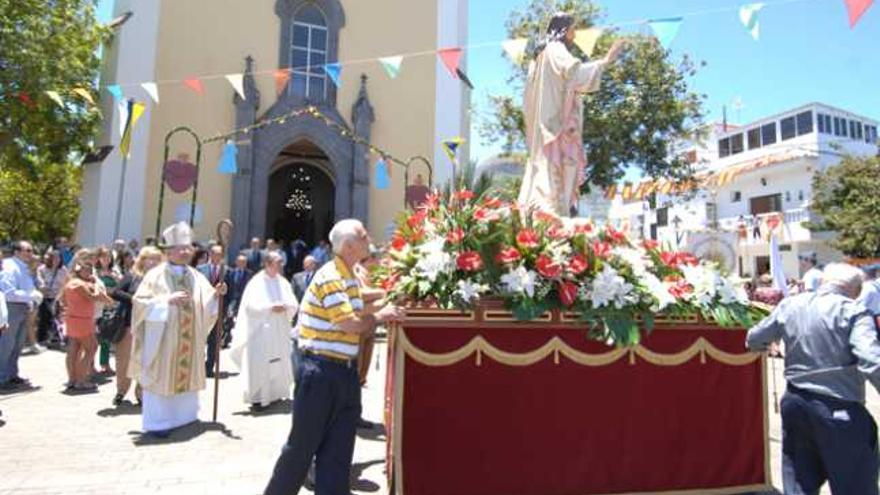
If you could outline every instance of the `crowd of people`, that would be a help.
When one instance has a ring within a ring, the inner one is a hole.
[[[113,405],[122,406],[132,388],[141,413],[144,433],[161,438],[198,418],[198,393],[218,370],[219,347],[231,347],[230,358],[242,370],[243,401],[256,411],[290,397],[293,390],[295,422],[265,493],[296,493],[311,469],[318,492],[339,493],[347,489],[347,470],[353,455],[355,428],[366,425],[361,418],[360,389],[366,382],[376,326],[402,317],[402,309],[384,302],[385,292],[371,286],[369,272],[379,255],[363,225],[355,219],[337,222],[327,240],[310,249],[300,240],[284,248],[271,239],[253,238],[229,266],[223,245],[211,242],[203,246],[193,242],[193,231],[183,222],[164,230],[160,248],[153,238],[144,243],[117,241],[109,247],[70,247],[63,238],[40,254],[28,240],[13,243],[3,257],[0,273],[0,388],[9,391],[31,387],[30,381],[19,373],[18,362],[22,352],[42,352],[46,346],[66,350],[67,381],[64,391],[71,394],[95,392],[97,376],[116,375]]]

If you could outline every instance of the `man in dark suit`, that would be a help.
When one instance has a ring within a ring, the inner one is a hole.
[[[317,260],[308,254],[303,261],[303,271],[295,274],[292,278],[292,282],[294,294],[299,302],[301,302],[307,288],[314,274],[318,267]]]
[[[205,276],[212,285],[215,286],[220,283],[226,281],[229,270],[228,266],[223,262],[224,258],[223,247],[217,243],[209,247],[209,259],[208,263],[199,265],[195,268]],[[217,336],[216,335],[217,330],[215,326],[209,335],[207,345],[206,369],[207,377],[213,377],[215,366],[215,353],[214,348]]]
[[[245,255],[247,262],[247,269],[254,273],[258,272],[262,269],[263,259],[263,251],[261,248],[261,241],[259,237],[253,237],[250,242],[250,247],[241,252]]]
[[[235,266],[228,271],[226,275],[226,281],[228,288],[225,301],[227,311],[225,327],[224,348],[228,346],[231,341],[232,336],[231,334],[234,327],[239,304],[242,298],[244,290],[254,273],[247,268],[247,256],[243,253],[238,255],[235,261]]]

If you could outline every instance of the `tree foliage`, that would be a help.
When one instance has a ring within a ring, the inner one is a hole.
[[[860,258],[880,258],[880,193],[880,157],[845,157],[840,163],[816,174],[813,179],[813,197],[811,209],[820,218],[808,226],[815,231],[835,231],[837,234],[831,245],[849,256]]]
[[[62,163],[89,149],[98,128],[100,112],[69,91],[75,88],[92,88],[100,73],[99,47],[109,38],[109,29],[98,24],[95,16],[96,0],[0,0],[0,167],[28,168],[33,170],[45,164]],[[66,102],[65,108],[61,108],[46,95],[46,90],[59,91]]]
[[[604,56],[616,38],[623,36],[632,42],[624,53],[604,74],[600,90],[585,97],[583,140],[586,146],[589,164],[584,192],[589,191],[590,184],[603,187],[622,179],[628,167],[638,167],[647,177],[686,180],[692,173],[692,166],[674,150],[674,145],[697,137],[703,116],[701,108],[703,97],[690,91],[686,79],[695,74],[696,64],[687,57],[677,62],[652,37],[639,34],[625,35],[615,32],[606,32],[599,40],[593,54],[594,59]],[[492,117],[481,126],[481,136],[485,139],[504,143],[505,154],[525,151],[523,114],[520,101],[531,56],[516,66],[510,82],[517,97],[491,96]],[[563,11],[573,14],[581,22],[578,28],[600,25],[601,9],[590,0],[532,0],[525,9],[513,12],[506,23],[509,38],[529,38],[531,46],[544,32],[554,12]],[[577,48],[574,55],[583,57]]]
[[[42,166],[35,172],[23,169],[9,168],[0,169],[0,239],[27,239],[36,242],[50,242],[60,236],[72,236],[80,210],[79,200],[82,178],[81,167],[69,164],[52,164]]]

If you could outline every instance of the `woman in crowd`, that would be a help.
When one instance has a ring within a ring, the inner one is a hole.
[[[145,246],[140,252],[131,270],[122,280],[117,288],[112,291],[111,295],[119,304],[116,310],[120,313],[125,324],[122,330],[122,335],[115,339],[116,353],[116,381],[117,393],[113,400],[115,406],[121,405],[131,386],[131,379],[128,375],[128,369],[132,351],[132,344],[133,338],[130,327],[132,312],[132,297],[137,290],[144,275],[163,261],[162,251],[153,246]],[[135,392],[139,405],[141,401],[140,392],[137,388]],[[130,257],[130,252],[125,255]]]
[[[62,261],[61,253],[57,250],[49,249],[44,256],[44,261],[38,270],[38,277],[43,283],[41,288],[43,295],[43,301],[39,307],[38,314],[38,323],[37,338],[39,342],[55,345],[60,344],[60,337],[56,323],[56,300],[60,295],[68,276],[68,271]]]
[[[98,278],[105,288],[105,292],[109,294],[118,286],[122,276],[114,265],[111,251],[103,245],[97,249],[97,254],[95,267]],[[99,338],[100,348],[99,357],[100,373],[107,375],[115,373],[110,366],[110,354],[112,342],[107,338]],[[106,307],[115,303],[111,300],[109,304],[99,304],[96,310],[96,319],[102,316],[103,312],[111,308]]]
[[[95,306],[99,303],[110,304],[112,301],[94,276],[94,256],[91,251],[81,250],[74,256],[72,272],[62,291],[65,327],[68,340],[67,364],[69,379],[67,386],[68,390],[94,390],[97,386],[89,380],[92,357],[96,349],[95,328]]]

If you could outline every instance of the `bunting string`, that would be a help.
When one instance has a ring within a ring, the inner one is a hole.
[[[458,63],[457,56],[449,56],[458,52],[487,48],[501,48],[515,61],[521,61],[528,40],[520,38],[474,43],[460,46],[456,46],[335,62],[323,65],[331,71],[330,78],[338,85],[340,70],[348,66],[371,63],[379,63],[392,79],[396,78],[400,68],[400,62],[404,59],[425,56],[438,56],[449,70],[451,77],[457,77],[456,71],[449,65]],[[665,48],[679,30],[674,21],[679,23],[688,18],[725,13],[736,13],[738,17],[743,15],[743,4],[732,5],[692,11],[677,15],[653,19],[638,19],[613,23],[579,31],[580,38],[592,38],[593,44],[600,33],[613,28],[621,28],[640,25],[648,26],[653,29]],[[228,73],[193,76],[181,79],[171,79],[142,82],[132,82],[107,84],[99,87],[110,92],[117,99],[121,99],[120,93],[123,88],[130,89],[140,88],[148,92],[151,98],[158,103],[157,85],[182,84],[200,95],[204,93],[204,87],[201,82],[226,79],[237,90],[237,75]],[[774,0],[751,5],[760,7],[751,12],[751,18],[743,20],[747,34],[757,37],[757,11],[779,6],[798,3],[813,2],[818,0]],[[852,28],[872,4],[874,0],[843,0],[849,14],[848,20]],[[252,76],[262,76],[271,75],[277,78],[280,70],[290,75],[293,71],[309,70],[310,65],[269,69],[251,72]],[[58,94],[73,92],[85,98],[78,90],[83,88],[75,88],[70,91],[64,91],[54,88],[53,92]]]

